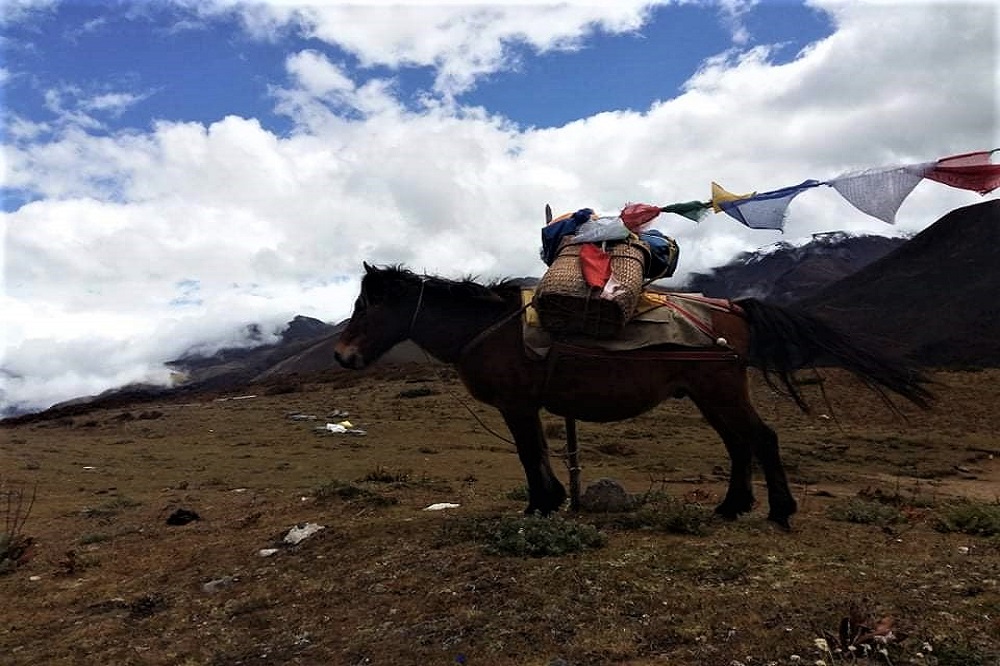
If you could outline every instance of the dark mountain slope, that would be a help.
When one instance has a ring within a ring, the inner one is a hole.
[[[781,242],[759,251],[742,253],[730,262],[707,273],[694,273],[681,289],[721,298],[753,297],[777,304],[788,304],[814,294],[824,287],[859,270],[904,244],[906,239],[866,235],[855,236],[838,232],[815,234],[809,243],[799,246]]]
[[[1000,199],[953,210],[899,248],[854,274],[824,288],[818,293],[802,301],[802,306],[846,328],[881,340],[918,361],[929,365],[952,367],[1000,367],[1000,307],[997,302],[1000,283]]]

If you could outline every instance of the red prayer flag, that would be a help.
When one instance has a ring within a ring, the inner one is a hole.
[[[991,164],[991,156],[994,151],[982,151],[957,155],[940,159],[935,164],[923,177],[957,188],[977,191],[980,195],[985,195],[1000,186],[1000,164]]]
[[[631,204],[622,209],[620,216],[626,227],[631,231],[636,232],[646,224],[658,216],[661,211],[659,207],[647,204]]]

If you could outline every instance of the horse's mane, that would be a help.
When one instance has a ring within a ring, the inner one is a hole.
[[[451,279],[429,274],[419,274],[398,264],[376,268],[384,279],[417,283],[422,281],[429,287],[440,288],[455,296],[477,301],[482,301],[495,303],[501,300],[511,292],[519,288],[517,281],[510,278],[501,278],[485,284],[481,283],[477,276],[468,275],[459,279]]]

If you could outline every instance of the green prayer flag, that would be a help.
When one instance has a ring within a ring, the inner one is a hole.
[[[696,222],[700,221],[711,207],[711,202],[689,201],[671,204],[660,208],[661,212],[674,213],[681,215]]]

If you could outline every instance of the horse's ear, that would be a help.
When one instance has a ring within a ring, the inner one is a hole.
[[[366,274],[370,274],[374,272],[374,267],[370,265],[366,262],[363,262],[363,266],[366,273]]]
[[[546,204],[545,209],[545,215],[546,225],[548,225],[553,219],[551,206],[548,204]]]

